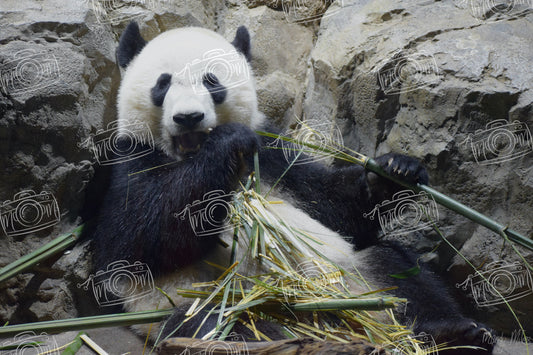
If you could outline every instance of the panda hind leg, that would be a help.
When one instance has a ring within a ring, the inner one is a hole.
[[[463,315],[458,304],[452,297],[447,287],[428,266],[419,260],[420,272],[415,275],[406,275],[405,279],[392,277],[388,275],[400,274],[417,265],[417,255],[398,243],[392,242],[384,242],[357,252],[357,259],[356,266],[363,275],[369,275],[368,281],[377,288],[398,287],[391,292],[397,297],[406,298],[408,302],[404,310],[396,314],[402,324],[409,326],[413,325],[414,334],[426,333],[434,339],[436,344],[446,343],[448,347],[459,346],[477,346],[486,350],[476,350],[467,348],[452,350],[439,350],[439,355],[486,354],[491,354],[495,344],[495,336],[490,328]]]
[[[496,338],[494,332],[482,324],[467,318],[461,318],[459,319],[444,319],[433,321],[427,321],[419,326],[415,327],[415,331],[431,334],[437,344],[442,343],[446,343],[448,347],[459,346],[475,346],[483,349],[478,350],[470,348],[462,348],[446,350],[440,350],[438,354],[449,355],[476,355],[491,354],[496,342]]]
[[[161,339],[168,337],[188,337],[201,338],[217,326],[218,318],[218,314],[214,314],[208,315],[209,311],[204,309],[195,316],[183,324],[187,310],[185,307],[176,307],[174,312],[164,323],[161,328]],[[282,331],[281,327],[273,323],[262,320],[254,320],[255,327],[272,340],[278,340],[285,339],[286,335]],[[257,340],[253,332],[242,323],[238,321],[235,324],[226,340],[232,341],[250,341]],[[246,315],[242,315],[240,319],[247,323]]]

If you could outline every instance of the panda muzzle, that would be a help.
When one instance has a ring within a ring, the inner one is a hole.
[[[175,149],[182,153],[186,153],[197,152],[200,148],[207,138],[208,134],[207,132],[199,131],[188,132],[174,137],[173,141]]]

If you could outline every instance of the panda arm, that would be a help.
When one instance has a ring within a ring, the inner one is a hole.
[[[282,191],[291,195],[296,200],[299,207],[329,228],[343,235],[353,237],[352,241],[359,249],[375,243],[379,225],[377,221],[362,217],[364,213],[368,213],[379,203],[391,198],[394,193],[402,189],[401,186],[386,179],[367,172],[360,166],[354,165],[340,168],[328,167],[316,162],[310,162],[303,164],[295,164],[288,170],[289,164],[281,149],[270,149],[269,146],[275,145],[271,138],[263,138],[262,147],[260,154],[261,175],[275,182],[283,175],[279,183]],[[416,182],[427,183],[427,172],[417,160],[400,154],[389,153],[375,159],[386,171],[410,182]],[[275,128],[267,127],[266,131],[275,132]]]
[[[198,235],[198,229],[193,229],[190,219],[194,212],[198,212],[204,205],[194,203],[204,201],[205,195],[218,190],[224,194],[219,198],[228,201],[231,197],[230,192],[236,189],[240,178],[244,172],[243,158],[251,155],[257,148],[257,138],[251,130],[239,124],[227,124],[214,129],[200,150],[195,156],[180,162],[174,161],[158,150],[145,156],[115,165],[112,174],[112,180],[103,205],[99,213],[96,230],[93,236],[97,270],[103,270],[113,261],[126,260],[132,263],[136,261],[147,263],[155,274],[174,270],[178,267],[190,264],[205,255],[216,243],[217,232]],[[203,224],[207,232],[214,226]]]

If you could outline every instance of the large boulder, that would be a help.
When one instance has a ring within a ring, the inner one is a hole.
[[[533,222],[530,217],[533,192],[533,140],[531,134],[533,123],[533,73],[530,69],[533,61],[533,48],[529,45],[533,29],[531,12],[523,5],[482,8],[471,2],[426,2],[377,0],[373,1],[354,1],[337,12],[334,3],[329,9],[335,13],[323,18],[317,40],[310,57],[311,63],[303,108],[304,115],[309,119],[328,120],[342,128],[346,145],[370,156],[377,156],[391,150],[418,157],[429,167],[431,186],[526,236],[532,236]],[[450,282],[462,286],[457,292],[464,301],[465,308],[497,329],[520,329],[509,310],[487,284],[492,284],[510,300],[517,299],[510,304],[518,315],[533,312],[531,274],[518,255],[501,236],[443,207],[438,207],[438,225],[443,234],[473,266],[478,267],[487,280],[475,275],[473,268],[435,233],[425,232],[426,240],[399,236],[414,248],[425,250],[435,265]],[[533,254],[519,247],[519,251],[531,262]],[[529,332],[533,331],[532,322],[524,322]]]

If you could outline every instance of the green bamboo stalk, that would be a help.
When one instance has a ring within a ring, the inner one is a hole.
[[[355,299],[324,300],[319,302],[299,303],[291,304],[288,308],[293,311],[298,312],[320,311],[351,310],[356,310],[377,311],[396,307],[396,303],[401,299],[390,297],[383,297],[381,298]]]
[[[381,176],[388,178],[401,185],[411,189],[417,192],[424,191],[433,197],[436,202],[458,213],[479,224],[484,226],[493,231],[501,235],[504,231],[508,235],[509,239],[533,251],[533,240],[522,235],[493,220],[469,207],[449,197],[426,185],[420,184],[413,185],[388,175],[375,160],[369,158],[366,163],[365,168]]]
[[[467,206],[433,189],[426,185],[419,184],[413,185],[389,175],[379,165],[376,161],[366,156],[355,151],[349,150],[349,154],[344,152],[344,147],[323,147],[298,141],[297,143],[308,147],[324,155],[335,156],[339,158],[362,166],[366,169],[417,192],[424,191],[433,197],[436,202],[495,232],[504,237],[504,233],[508,236],[510,240],[527,248],[533,251],[533,240],[524,236],[517,232],[497,222]],[[294,139],[289,138],[266,132],[256,131],[257,134],[294,143]]]
[[[27,269],[57,253],[75,244],[81,234],[84,226],[82,224],[70,233],[58,237],[31,253],[26,255],[1,269],[0,272],[0,283]]]
[[[6,337],[13,336],[25,331],[41,332],[45,332],[49,334],[68,331],[81,330],[106,327],[127,326],[139,324],[159,322],[170,316],[173,312],[172,308],[167,310],[149,311],[118,314],[105,315],[59,320],[30,323],[0,327],[0,337]]]

